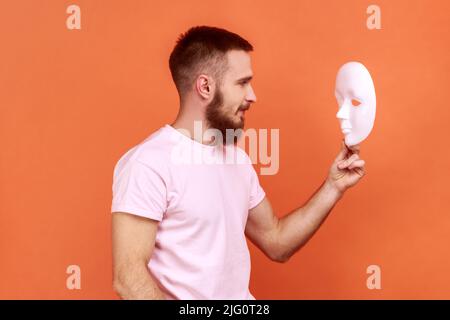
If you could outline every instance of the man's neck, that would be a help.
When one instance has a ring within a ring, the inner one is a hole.
[[[181,133],[198,142],[207,145],[211,145],[213,139],[208,139],[209,137],[204,133],[208,128],[206,120],[199,117],[197,118],[184,116],[179,114],[173,123],[169,124],[174,128],[180,131]]]

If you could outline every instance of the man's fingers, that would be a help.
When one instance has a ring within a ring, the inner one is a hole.
[[[349,149],[352,153],[357,154],[361,153],[360,152],[360,145],[359,144],[349,147]]]
[[[365,175],[365,170],[361,168],[355,168],[354,170],[357,174],[361,176],[361,177]]]
[[[365,161],[361,159],[360,159],[353,161],[348,167],[348,169],[361,168],[363,168],[365,164]]]
[[[341,148],[340,152],[336,158],[336,161],[340,161],[345,160],[347,155],[349,151],[347,145],[346,147],[345,143],[343,139],[341,142]]]
[[[338,168],[341,169],[347,168],[352,162],[359,159],[359,155],[357,154],[352,154],[348,159],[344,160],[339,163],[338,164]]]

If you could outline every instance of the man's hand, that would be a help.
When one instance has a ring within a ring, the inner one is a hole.
[[[341,150],[340,152],[334,161],[329,171],[329,174],[327,178],[327,183],[328,183],[337,190],[342,193],[347,189],[351,187],[357,183],[365,174],[365,161],[359,158],[360,146],[358,145],[354,146],[350,148],[346,146],[343,139],[341,146]]]

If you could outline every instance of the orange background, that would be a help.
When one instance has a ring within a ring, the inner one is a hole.
[[[363,62],[372,74],[377,92],[377,115],[374,130],[361,147],[361,157],[366,160],[367,176],[338,203],[326,222],[308,244],[285,264],[271,262],[251,244],[252,263],[251,290],[257,299],[311,299],[450,298],[450,222],[449,153],[448,148],[450,105],[449,75],[450,3],[446,1],[248,1],[244,0],[222,1],[11,1],[2,1],[0,12],[0,229],[0,298],[117,299],[111,287],[112,278],[110,216],[112,172],[114,165],[123,153],[176,116],[178,99],[168,68],[168,57],[179,34],[194,25],[211,25],[225,28],[240,34],[253,44],[254,87],[258,100],[247,116],[247,128],[280,128],[280,169],[277,175],[259,177],[279,217],[303,204],[322,182],[339,148],[341,134],[335,114],[334,82],[337,70],[345,62],[355,60]],[[368,290],[366,268],[372,264],[381,266],[382,290]],[[66,8],[73,3],[81,7],[81,30],[68,30]],[[81,290],[68,290],[66,268],[73,263],[81,267]],[[368,30],[366,9],[371,3],[381,7],[381,30]]]

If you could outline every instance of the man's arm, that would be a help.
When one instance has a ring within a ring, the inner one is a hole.
[[[270,258],[275,261],[282,262],[286,261],[310,239],[326,218],[336,203],[342,196],[346,189],[356,184],[364,174],[364,161],[359,158],[359,148],[352,149],[353,153],[342,143],[341,151],[331,166],[329,174],[326,180],[307,202],[304,206],[296,209],[281,219],[277,218],[274,214],[272,208],[268,199],[266,198],[254,208],[250,210],[245,232],[249,239],[265,253]]]
[[[158,221],[145,218],[126,213],[118,212],[113,212],[112,217],[113,271],[114,278],[113,283],[114,289],[122,299],[165,299],[164,295],[155,282],[148,271],[147,266],[153,250],[155,242]]]

